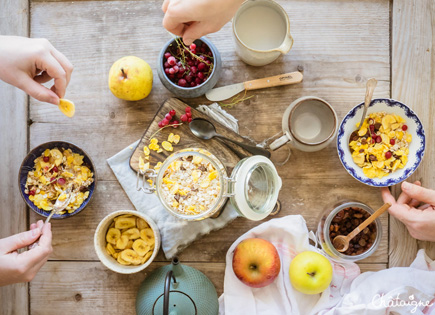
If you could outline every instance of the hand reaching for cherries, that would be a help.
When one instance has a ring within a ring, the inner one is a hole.
[[[163,21],[163,26],[170,32],[183,38],[184,43],[188,45],[192,44],[194,40],[199,38],[205,35],[219,31],[233,16],[243,1],[244,0],[165,0],[163,4],[162,9],[165,14]]]

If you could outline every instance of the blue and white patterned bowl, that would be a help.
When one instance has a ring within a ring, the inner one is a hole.
[[[81,206],[71,213],[59,214],[54,214],[51,219],[61,219],[73,216],[84,209],[90,201],[93,195],[96,183],[96,174],[94,165],[88,154],[77,146],[71,143],[63,141],[50,141],[42,144],[34,148],[25,158],[22,163],[19,172],[18,181],[21,195],[29,207],[35,212],[44,217],[48,217],[51,212],[40,209],[30,200],[28,195],[24,192],[28,172],[34,168],[34,160],[41,155],[47,149],[52,149],[56,147],[58,148],[71,149],[73,153],[84,155],[83,164],[89,168],[94,175],[94,182],[88,187],[89,193],[88,197],[81,205]]]
[[[425,147],[425,133],[421,122],[415,113],[409,107],[402,103],[391,99],[373,99],[367,111],[367,115],[371,113],[384,111],[388,113],[393,113],[398,115],[405,119],[408,127],[407,131],[413,136],[409,148],[408,162],[403,169],[399,169],[381,179],[375,178],[371,179],[365,176],[361,168],[355,164],[352,158],[349,146],[349,138],[352,132],[356,130],[356,124],[360,122],[364,105],[364,103],[359,104],[349,111],[342,121],[338,130],[337,143],[338,156],[345,169],[356,179],[363,183],[371,186],[382,187],[391,186],[399,183],[405,180],[417,169],[423,158]]]

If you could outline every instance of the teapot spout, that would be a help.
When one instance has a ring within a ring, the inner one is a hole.
[[[183,270],[182,266],[179,262],[179,261],[178,257],[173,257],[171,264],[172,269],[173,273],[174,276],[176,277],[180,276],[183,272]]]

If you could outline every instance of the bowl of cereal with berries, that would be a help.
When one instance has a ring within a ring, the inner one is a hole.
[[[219,78],[222,66],[221,58],[217,49],[210,41],[205,38],[198,39],[188,46],[183,43],[182,39],[177,37],[167,42],[162,49],[158,58],[158,75],[163,85],[170,91],[179,97],[190,98],[198,97],[204,94],[215,86]]]
[[[52,141],[40,145],[36,147],[26,156],[21,165],[19,172],[19,184],[21,195],[30,208],[37,213],[45,217],[49,216],[57,199],[62,192],[69,188],[72,190],[72,197],[67,207],[57,215],[57,213],[52,216],[53,219],[60,219],[72,216],[84,209],[89,202],[93,194],[95,187],[95,168],[93,163],[89,157],[82,149],[71,143],[63,141]]]
[[[339,128],[337,139],[337,150],[341,162],[350,175],[361,182],[370,186],[383,187],[394,185],[406,180],[418,167],[423,157],[425,149],[425,134],[421,122],[415,113],[406,105],[397,101],[389,99],[376,99],[371,102],[362,126],[360,128],[359,123],[363,111],[364,103],[357,105],[345,116]]]

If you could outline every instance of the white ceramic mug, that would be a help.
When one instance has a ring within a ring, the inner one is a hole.
[[[270,149],[275,150],[289,142],[292,147],[301,151],[310,152],[318,151],[324,148],[332,142],[337,132],[338,122],[336,113],[332,106],[324,100],[317,97],[307,96],[298,99],[291,103],[284,113],[282,121],[282,127],[283,131],[281,136],[273,141],[270,145]]]
[[[244,2],[234,16],[232,26],[236,52],[245,63],[255,66],[262,66],[270,63],[277,59],[281,54],[285,54],[289,52],[293,44],[293,39],[290,33],[290,22],[287,14],[281,6],[272,0],[249,0]]]

